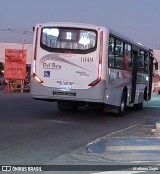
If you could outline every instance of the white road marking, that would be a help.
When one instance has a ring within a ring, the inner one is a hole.
[[[155,106],[149,105],[144,107],[149,108],[147,107],[155,108],[160,108],[160,106]]]
[[[105,171],[107,172],[93,173],[91,174],[131,174],[142,173],[143,172],[144,174],[145,171]]]

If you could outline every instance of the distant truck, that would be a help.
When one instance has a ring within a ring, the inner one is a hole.
[[[154,87],[153,88],[153,92],[158,93],[156,94],[160,94],[160,66],[157,71],[156,69],[155,73],[154,71],[153,83]],[[160,64],[160,49],[158,50],[153,50],[154,57],[157,59],[158,64]]]

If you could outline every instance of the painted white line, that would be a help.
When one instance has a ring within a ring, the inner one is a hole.
[[[154,162],[154,164],[152,165],[160,165],[160,161],[155,161],[156,160],[152,161],[148,161],[147,160],[143,161],[134,161],[134,164],[135,163],[139,163],[137,164],[142,163],[147,165],[148,163],[152,164]],[[133,162],[131,161],[132,162],[127,161],[127,162],[132,164]],[[156,163],[157,164],[155,164],[155,163]]]
[[[97,138],[99,141],[100,139],[106,138],[117,133],[119,133],[122,132],[137,126],[138,124],[135,124],[125,128],[112,132],[100,138]],[[139,123],[140,124],[140,123]]]
[[[90,145],[95,144],[101,140],[111,136],[117,133],[119,133],[127,130],[137,126],[137,124],[135,124],[133,125],[128,127],[115,131],[103,136],[104,137],[97,138],[97,139],[93,141],[88,143],[88,145]]]
[[[91,174],[130,174],[143,173],[141,172],[145,173],[145,171],[107,171],[107,172],[93,173]]]
[[[160,106],[153,106],[149,105],[144,107],[149,108],[147,107],[155,108],[160,108]]]
[[[139,145],[135,146],[132,145],[128,146],[108,146],[107,145],[106,150],[111,151],[126,151],[124,150],[129,151],[138,151],[142,150],[140,151],[145,150],[147,151],[150,150],[148,151],[153,150],[160,150],[160,146],[158,144],[157,146],[155,145],[141,146]]]

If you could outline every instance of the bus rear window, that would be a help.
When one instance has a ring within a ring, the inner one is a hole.
[[[97,31],[95,30],[81,29],[75,28],[71,28],[53,27],[44,27],[46,28],[42,28],[41,35],[41,47],[46,50],[49,51],[63,52],[64,50],[68,50],[72,52],[80,52],[84,53],[85,51],[90,52],[94,51],[96,49],[97,41]]]

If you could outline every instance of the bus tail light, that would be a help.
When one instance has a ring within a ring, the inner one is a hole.
[[[87,86],[94,86],[101,81],[102,68],[102,64],[99,64],[98,78],[94,81]]]
[[[100,29],[100,46],[99,59],[98,74],[98,75],[97,79],[88,85],[89,86],[94,86],[101,81],[102,71],[102,61],[103,47],[103,31],[104,30]]]
[[[31,73],[35,74],[36,72],[36,61],[37,53],[37,49],[38,37],[39,27],[37,27],[36,32],[35,44],[33,45],[35,45],[34,52],[33,66],[32,68],[34,69],[32,70],[33,72]]]
[[[100,78],[101,80],[102,68],[102,63],[99,64],[99,65],[98,78]]]
[[[41,26],[38,26],[36,30],[36,34],[35,43],[34,54],[33,67],[32,66],[33,70],[33,77],[37,82],[42,83],[44,82],[36,75],[36,63],[37,51],[38,39],[39,27]]]

